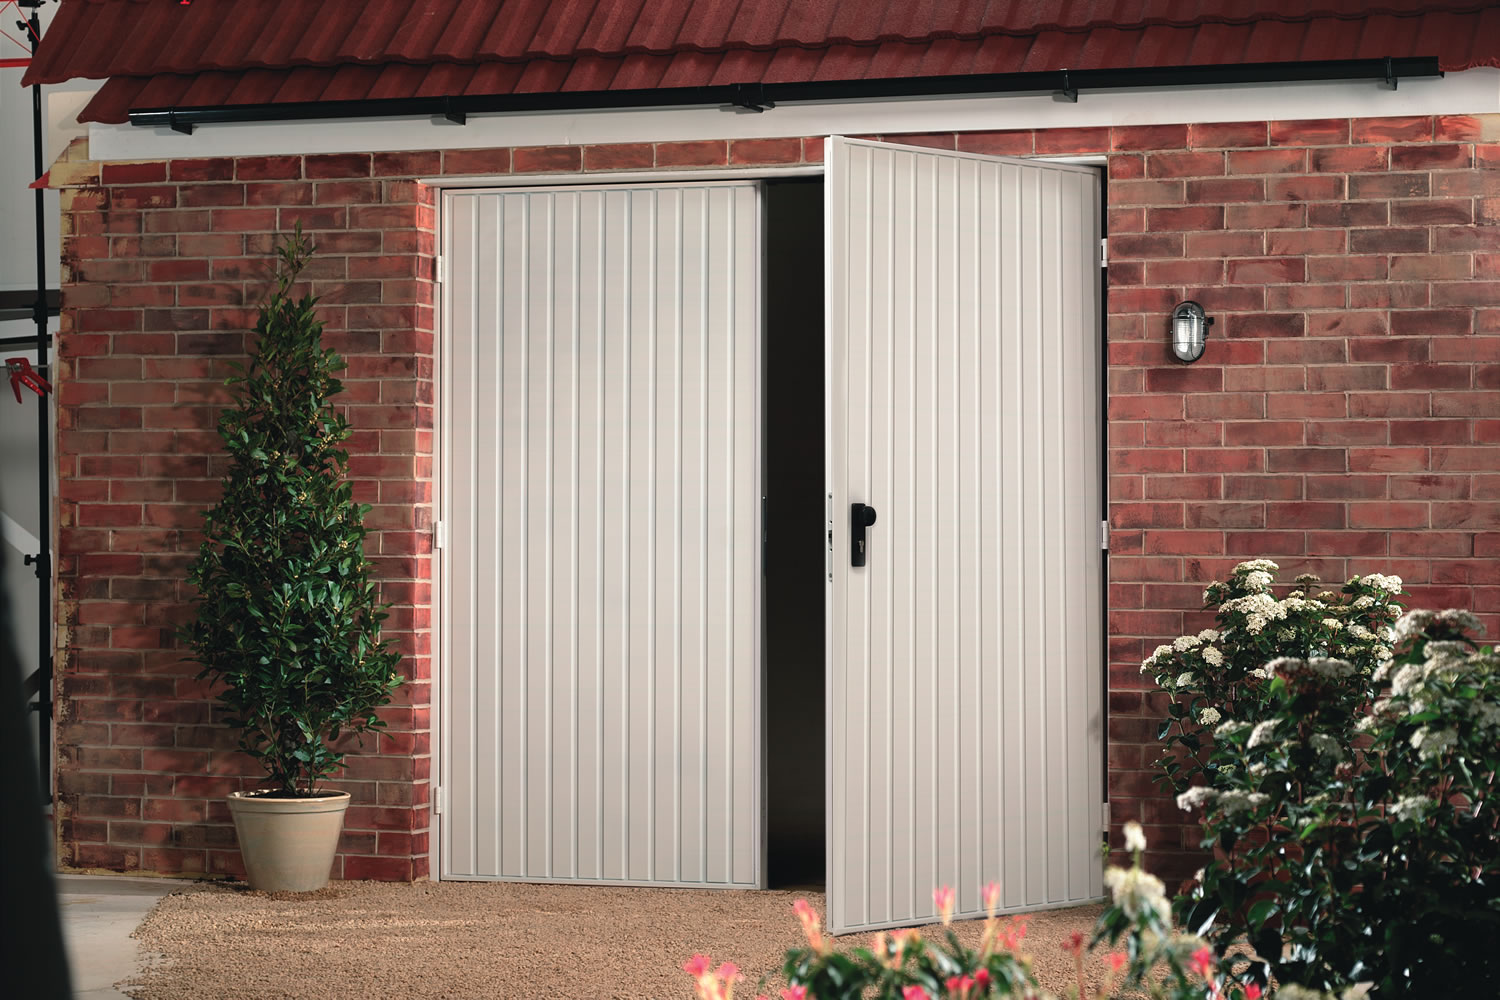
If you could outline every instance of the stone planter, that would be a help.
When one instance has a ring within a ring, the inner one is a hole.
[[[305,892],[323,888],[327,883],[350,796],[348,792],[331,792],[311,798],[276,798],[261,792],[234,792],[228,798],[228,805],[233,816],[248,882],[252,888],[265,891]]]

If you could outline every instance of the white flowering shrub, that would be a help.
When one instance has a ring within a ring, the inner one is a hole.
[[[1333,644],[1310,646],[1300,655],[1280,655],[1256,670],[1254,697],[1237,703],[1237,718],[1218,724],[1203,759],[1208,782],[1180,791],[1178,806],[1203,813],[1204,847],[1215,850],[1192,891],[1177,904],[1185,924],[1221,950],[1246,942],[1264,959],[1257,974],[1313,993],[1278,992],[1278,996],[1340,993],[1361,982],[1371,984],[1371,996],[1426,997],[1469,995],[1478,983],[1500,991],[1500,813],[1491,798],[1500,759],[1500,656],[1473,641],[1480,622],[1468,611],[1414,611],[1397,620],[1390,634],[1396,653],[1374,667]],[[1383,603],[1400,585],[1366,578],[1346,584],[1342,608],[1351,608],[1372,589]],[[1351,618],[1330,610],[1347,634]]]
[[[1158,647],[1140,667],[1174,698],[1157,736],[1166,744],[1157,765],[1174,795],[1200,783],[1226,788],[1231,776],[1220,777],[1209,765],[1214,743],[1209,734],[1246,728],[1264,719],[1273,675],[1267,664],[1282,657],[1323,665],[1332,660],[1348,664],[1348,673],[1325,686],[1324,695],[1334,700],[1321,706],[1323,730],[1341,738],[1352,724],[1370,676],[1390,656],[1395,634],[1392,624],[1401,613],[1401,578],[1376,574],[1351,578],[1337,593],[1319,588],[1315,577],[1301,576],[1283,598],[1275,595],[1277,564],[1267,559],[1239,563],[1226,582],[1213,582],[1204,592],[1205,607],[1216,609],[1216,626]],[[1271,732],[1261,732],[1261,739],[1273,738]]]

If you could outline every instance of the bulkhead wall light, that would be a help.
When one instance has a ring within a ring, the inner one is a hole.
[[[1215,322],[1196,301],[1184,301],[1173,310],[1170,327],[1172,352],[1179,361],[1190,363],[1199,359],[1204,352],[1208,328]]]

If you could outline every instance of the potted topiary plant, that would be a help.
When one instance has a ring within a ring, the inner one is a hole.
[[[345,757],[335,745],[342,733],[361,734],[384,726],[376,714],[399,685],[398,654],[379,633],[389,606],[381,604],[363,552],[365,505],[356,504],[346,478],[348,425],[329,400],[343,390],[334,373],[346,367],[335,351],[323,348],[313,296],[292,297],[293,284],[313,250],[299,228],[278,248],[274,291],[258,312],[257,340],[249,360],[230,380],[234,404],[220,415],[218,428],[231,459],[220,502],[205,514],[205,538],[188,578],[197,588],[197,618],[180,632],[206,677],[221,685],[227,724],[240,730],[239,747],[267,771],[263,789],[228,796],[250,886],[264,890],[307,891],[326,885],[350,795],[322,785]]]

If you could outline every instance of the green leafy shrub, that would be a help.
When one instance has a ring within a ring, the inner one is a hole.
[[[1193,707],[1197,727],[1176,713],[1164,728],[1170,746],[1162,768],[1184,809],[1203,810],[1204,847],[1215,851],[1191,893],[1177,902],[1187,927],[1204,935],[1219,951],[1246,942],[1263,958],[1255,975],[1288,984],[1281,996],[1305,989],[1341,991],[1363,982],[1378,996],[1437,996],[1500,979],[1500,955],[1492,945],[1500,929],[1500,820],[1490,798],[1500,757],[1500,675],[1496,655],[1468,637],[1480,623],[1466,611],[1413,611],[1391,625],[1380,620],[1396,610],[1400,579],[1376,575],[1349,580],[1341,597],[1318,595],[1329,620],[1310,623],[1301,594],[1277,601],[1270,593],[1270,564],[1260,562],[1239,566],[1230,584],[1211,587],[1206,597],[1219,600],[1221,663],[1209,663],[1200,653],[1211,641],[1163,647],[1146,664],[1161,679],[1194,655],[1196,675],[1168,689]],[[1227,706],[1219,718],[1203,717],[1198,698]]]
[[[231,459],[220,502],[205,514],[205,538],[188,578],[197,589],[197,619],[179,632],[205,676],[221,684],[228,724],[240,730],[240,749],[264,765],[272,794],[289,796],[317,794],[319,783],[342,765],[343,754],[332,746],[342,733],[362,733],[383,726],[375,712],[401,683],[395,669],[400,656],[379,633],[388,608],[380,603],[363,554],[365,505],[355,504],[346,478],[347,454],[340,446],[351,431],[329,400],[343,390],[334,374],[345,366],[334,351],[323,349],[313,296],[293,299],[290,288],[313,250],[299,230],[279,248],[275,291],[259,311],[256,343],[249,361],[230,381],[235,404],[220,415],[219,431]]]

